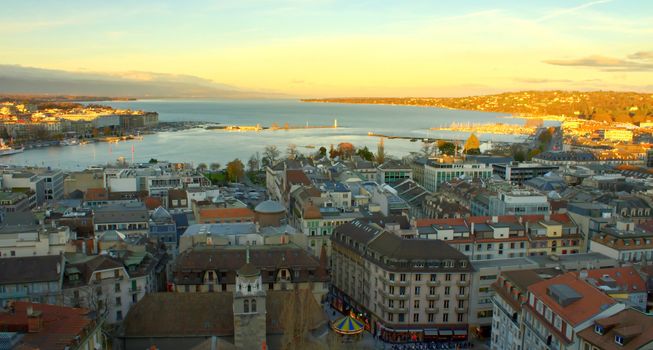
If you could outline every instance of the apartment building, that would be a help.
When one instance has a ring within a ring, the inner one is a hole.
[[[590,241],[590,251],[604,254],[621,262],[639,262],[645,260],[650,261],[653,257],[653,232],[636,225],[629,219],[619,218],[614,225],[607,225],[602,228],[599,233],[595,234]]]
[[[422,185],[429,191],[434,192],[438,190],[439,185],[457,178],[474,179],[478,178],[483,179],[489,179],[492,175],[493,169],[491,165],[481,163],[459,162],[446,162],[443,160],[439,159],[437,160],[428,160],[424,166],[424,179]]]
[[[544,175],[552,171],[558,170],[559,167],[554,165],[547,165],[531,162],[510,162],[512,163],[500,164],[492,164],[494,174],[514,185],[521,185],[525,182],[536,177]]]
[[[353,311],[372,333],[389,342],[404,342],[417,340],[446,339],[466,339],[468,328],[469,297],[472,268],[467,257],[441,240],[415,239],[405,239],[376,225],[355,220],[337,227],[332,236],[332,306],[341,311]]]

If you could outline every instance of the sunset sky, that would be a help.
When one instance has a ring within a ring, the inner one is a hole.
[[[0,12],[0,64],[122,75],[136,79],[149,79],[149,72],[196,76],[240,88],[283,93],[294,96],[453,96],[527,89],[588,89],[653,91],[653,0],[542,1],[350,1],[311,0],[165,1],[39,1],[5,1]]]

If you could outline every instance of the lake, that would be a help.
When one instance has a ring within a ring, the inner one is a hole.
[[[328,148],[341,142],[350,142],[359,147],[368,146],[374,153],[380,138],[368,136],[368,132],[383,134],[415,137],[466,138],[470,133],[428,131],[432,127],[447,126],[452,122],[495,122],[523,124],[524,120],[501,118],[505,114],[403,106],[316,103],[305,103],[294,100],[139,100],[101,102],[116,108],[138,109],[159,112],[159,121],[205,121],[226,124],[271,126],[274,122],[281,126],[287,123],[291,126],[304,126],[333,125],[336,119],[339,128],[286,130],[251,132],[233,132],[218,130],[192,129],[174,132],[164,132],[144,136],[143,140],[122,141],[116,144],[102,143],[34,149],[15,155],[0,158],[2,164],[47,166],[71,170],[83,169],[91,165],[105,164],[122,157],[131,162],[133,152],[135,162],[146,162],[152,158],[177,162],[208,163],[217,162],[223,165],[238,157],[245,163],[254,152],[261,152],[266,145],[276,145],[283,153],[289,144],[295,144],[299,153],[313,153],[321,146]],[[421,142],[397,139],[385,140],[386,154],[398,157],[421,150]],[[481,135],[480,140],[511,141],[517,139],[512,135]]]

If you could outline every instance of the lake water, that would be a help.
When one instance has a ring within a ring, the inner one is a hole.
[[[124,141],[116,144],[103,143],[27,150],[20,154],[0,158],[1,164],[48,166],[72,170],[115,161],[119,156],[131,161],[133,148],[135,162],[145,162],[152,158],[177,162],[208,163],[217,162],[223,165],[237,157],[245,162],[255,152],[261,152],[266,145],[275,145],[284,153],[289,144],[296,144],[299,152],[306,153],[314,152],[321,146],[328,148],[341,142],[350,142],[359,147],[368,146],[374,153],[380,138],[368,136],[368,132],[383,134],[416,137],[466,138],[470,133],[428,131],[432,127],[447,126],[452,122],[497,122],[523,124],[524,120],[500,118],[506,114],[402,106],[305,103],[294,100],[257,100],[253,101],[233,100],[226,101],[186,100],[140,100],[140,101],[102,102],[116,108],[140,109],[159,112],[159,121],[205,121],[226,124],[271,126],[272,122],[282,126],[287,122],[290,126],[321,125],[333,125],[336,118],[339,127],[335,129],[266,130],[259,132],[232,132],[217,130],[193,129],[175,132],[164,132],[144,136],[143,140]],[[386,154],[399,157],[420,150],[421,143],[398,139],[390,140],[386,139],[385,144]],[[514,135],[478,135],[481,140],[506,141],[515,141]],[[314,150],[304,146],[315,146]]]

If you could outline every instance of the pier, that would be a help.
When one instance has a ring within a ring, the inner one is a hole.
[[[321,129],[337,129],[338,127],[337,119],[335,119],[333,125],[309,125],[308,122],[304,125],[299,126],[297,125],[290,125],[287,123],[280,125],[277,123],[273,123],[269,126],[262,126],[261,124],[251,125],[216,125],[208,126],[204,129],[211,130],[238,131],[239,132],[258,132],[266,130],[272,131],[287,130]]]

